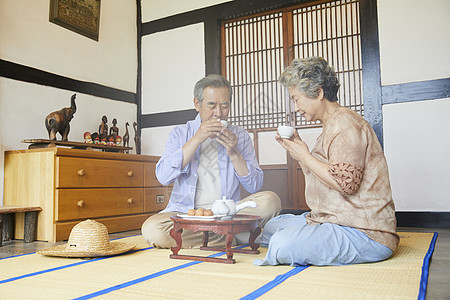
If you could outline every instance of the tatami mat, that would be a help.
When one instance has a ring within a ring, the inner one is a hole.
[[[0,299],[91,299],[186,299],[190,298],[203,299],[254,299],[258,297],[262,299],[361,299],[418,299],[422,273],[422,267],[427,252],[434,243],[433,233],[401,233],[401,241],[398,249],[392,258],[384,262],[348,266],[326,267],[254,266],[252,263],[255,258],[264,258],[266,248],[260,248],[262,254],[256,255],[234,253],[235,264],[208,263],[185,260],[170,259],[171,250],[165,249],[150,248],[140,236],[125,238],[120,241],[138,244],[135,252],[112,257],[86,260],[51,257],[34,254],[13,257],[0,260]],[[208,256],[226,254],[195,249],[181,249],[179,254]]]

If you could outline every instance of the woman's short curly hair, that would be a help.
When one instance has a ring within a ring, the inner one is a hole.
[[[319,87],[323,89],[325,98],[332,102],[337,101],[337,93],[340,86],[337,76],[333,68],[328,63],[326,60],[320,57],[310,57],[302,59],[294,59],[281,75],[279,81],[284,87],[295,87],[301,92],[310,97],[315,98],[319,96]]]

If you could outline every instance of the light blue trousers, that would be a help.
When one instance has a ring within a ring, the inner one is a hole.
[[[271,219],[264,227],[260,242],[262,246],[268,247],[268,251],[264,260],[256,259],[252,264],[259,265],[272,265],[287,264],[292,266],[305,265],[315,265],[319,266],[328,265],[339,265],[365,263],[380,261],[388,258],[393,254],[392,250],[385,246],[370,239],[367,235],[356,229],[349,227],[328,223],[324,223],[317,225],[308,225],[306,222],[305,213],[301,215],[284,214]]]

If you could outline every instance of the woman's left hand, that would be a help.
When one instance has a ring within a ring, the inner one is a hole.
[[[287,151],[288,151],[292,158],[300,162],[302,162],[310,153],[309,154],[309,149],[305,142],[301,139],[296,129],[294,132],[293,136],[289,139],[285,139],[281,138],[277,131],[277,133],[276,137],[275,135],[275,140]]]

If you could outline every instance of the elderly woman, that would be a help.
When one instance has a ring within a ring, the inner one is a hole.
[[[373,262],[384,260],[390,257],[398,244],[399,238],[396,232],[395,210],[389,181],[387,164],[381,146],[371,126],[358,113],[337,104],[337,92],[340,85],[334,71],[323,58],[313,57],[304,59],[297,59],[284,71],[279,80],[282,85],[288,88],[291,99],[295,105],[295,110],[308,121],[320,121],[323,125],[323,130],[311,152],[296,131],[291,139],[282,139],[278,134],[275,139],[300,164],[305,176],[306,186],[305,193],[306,203],[312,211],[299,215],[281,215],[271,220],[265,225],[261,239],[261,244],[269,248],[264,260],[256,259],[254,265],[269,265],[288,264],[292,266],[299,265],[340,265]]]

